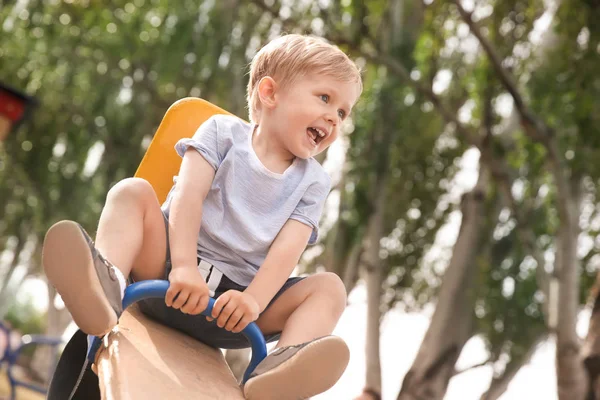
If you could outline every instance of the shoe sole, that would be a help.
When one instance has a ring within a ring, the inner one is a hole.
[[[117,316],[106,298],[95,269],[90,248],[78,224],[71,221],[62,221],[53,225],[46,234],[42,252],[42,263],[47,278],[56,289],[72,316],[74,321],[79,328],[88,335],[101,336],[110,331],[117,323]]]
[[[270,371],[249,380],[243,389],[247,400],[292,400],[307,399],[332,387],[342,375],[349,361],[349,351],[347,345],[340,338],[328,336],[307,345],[296,353],[293,357]]]

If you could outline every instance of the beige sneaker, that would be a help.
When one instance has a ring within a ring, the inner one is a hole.
[[[247,400],[292,400],[307,399],[314,395],[324,392],[333,386],[339,379],[343,373],[349,361],[349,350],[346,344],[341,338],[333,336],[326,336],[299,345],[280,348],[271,353],[257,366],[244,386],[244,394]]]
[[[117,323],[118,318],[122,313],[121,289],[118,280],[113,270],[114,266],[97,251],[92,240],[80,225],[72,221],[60,221],[52,226],[46,234],[43,247],[42,258],[43,267],[48,279],[57,290],[78,327],[87,334],[97,336],[102,336],[112,329]]]

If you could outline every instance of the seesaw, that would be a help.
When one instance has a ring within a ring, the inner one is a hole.
[[[243,399],[241,391],[219,350],[213,349],[177,331],[159,324],[144,316],[133,303],[140,300],[137,290],[141,290],[141,296],[164,297],[168,281],[146,281],[132,285],[127,289],[125,301],[131,306],[123,314],[116,329],[101,340],[95,338],[93,350],[88,353],[88,359],[94,357],[102,399],[224,399],[228,400]],[[202,123],[215,114],[228,114],[228,112],[202,99],[196,98],[183,98],[171,105],[165,114],[134,176],[148,181],[152,186],[160,203],[164,202],[181,164],[181,159],[174,150],[175,143],[181,138],[191,137]],[[249,335],[252,347],[253,358],[244,376],[244,381],[266,354],[263,337],[257,329],[250,328],[244,334]],[[63,395],[63,386],[69,387],[73,382],[59,377],[56,382],[57,394]],[[71,356],[75,362],[65,359],[65,367],[80,365],[79,353],[75,350]],[[72,343],[73,347],[79,346],[85,337],[80,336]],[[262,340],[262,349],[255,348],[257,340]],[[94,380],[91,384],[96,390],[98,386]],[[86,397],[89,385],[83,392]],[[213,302],[208,306],[212,311]],[[85,358],[85,352],[80,355]]]
[[[103,399],[192,399],[244,399],[241,391],[219,350],[211,348],[184,334],[153,321],[146,317],[132,304],[147,298],[164,298],[169,285],[168,281],[158,280],[136,282],[127,288],[123,302],[124,312],[116,328],[102,339],[94,338],[88,358],[95,363]],[[266,356],[266,343],[260,330],[255,323],[250,323],[241,334],[246,336],[252,349],[252,357],[249,365],[244,374],[243,383],[247,380],[254,369]],[[211,298],[208,307],[202,314],[209,316],[215,301]]]

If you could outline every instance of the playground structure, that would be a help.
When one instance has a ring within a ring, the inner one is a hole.
[[[97,354],[89,354],[95,359],[102,397],[108,399],[188,398],[207,399],[243,399],[240,389],[227,365],[221,352],[217,349],[211,348],[186,335],[147,319],[135,306],[127,309],[120,319],[118,326],[103,339]],[[142,298],[155,297],[164,297],[169,283],[165,281],[145,281],[136,283],[129,287],[124,300],[124,307]],[[244,382],[256,366],[266,355],[266,345],[261,332],[255,324],[251,324],[243,331],[252,346],[252,359],[244,377]],[[213,299],[203,314],[207,315],[212,312]]]
[[[112,399],[137,399],[144,400],[154,398],[166,399],[170,398],[227,399],[236,400],[244,399],[235,379],[227,367],[220,350],[210,348],[181,333],[148,320],[135,306],[123,314],[119,324],[119,331],[111,333],[106,341],[106,349],[100,352],[97,362],[97,369],[103,398]]]
[[[44,335],[34,335],[26,334],[21,337],[16,348],[13,348],[13,342],[11,339],[11,329],[0,321],[0,334],[7,339],[0,359],[0,369],[5,368],[10,387],[10,400],[16,400],[17,387],[23,387],[42,394],[46,393],[46,387],[22,380],[17,377],[14,370],[17,364],[18,358],[24,348],[38,345],[51,346],[54,350],[54,356],[56,359],[57,347],[65,343],[61,338]],[[49,364],[54,368],[55,363],[54,361]]]
[[[220,114],[232,114],[202,99],[196,98],[184,98],[177,101],[170,106],[162,120],[134,176],[147,180],[153,188],[161,205],[165,200],[169,191],[173,185],[173,177],[177,175],[182,161],[181,157],[175,152],[174,148],[178,140],[187,137],[192,137],[201,124],[213,115]]]
[[[192,398],[197,399],[220,399],[235,400],[244,398],[239,386],[219,350],[211,348],[186,335],[148,319],[133,305],[124,312],[116,328],[101,341],[96,338],[93,352],[87,356],[95,362],[103,399],[147,399],[151,398],[170,399]],[[135,175],[148,181],[155,190],[159,203],[164,201],[173,183],[173,176],[177,175],[182,160],[173,149],[179,139],[193,136],[198,127],[212,115],[229,113],[199,98],[185,98],[174,103],[167,111]],[[124,309],[144,297],[164,297],[168,285],[168,281],[146,281],[137,283],[128,287],[124,301]],[[244,377],[244,382],[256,366],[266,355],[264,336],[253,322],[244,331],[252,346],[252,359]],[[213,299],[204,313],[211,312]]]

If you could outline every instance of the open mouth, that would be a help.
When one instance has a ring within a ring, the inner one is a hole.
[[[315,146],[318,144],[325,138],[326,134],[324,131],[318,128],[312,127],[307,128],[307,133],[312,144]]]

